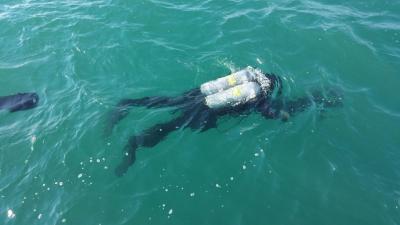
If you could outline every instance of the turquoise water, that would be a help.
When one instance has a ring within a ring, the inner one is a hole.
[[[0,95],[34,91],[40,95],[40,105],[35,109],[13,113],[0,111],[0,224],[243,224],[247,225],[328,224],[400,224],[400,101],[397,93],[400,82],[400,3],[396,1],[316,1],[306,0],[262,1],[258,0],[206,1],[155,0],[143,1],[101,0],[94,1],[80,0],[1,0],[0,8]],[[327,110],[322,117],[319,108],[313,107],[286,122],[267,120],[256,114],[240,118],[224,117],[218,121],[218,128],[202,133],[188,129],[175,132],[153,148],[139,150],[135,164],[124,177],[118,178],[112,173],[122,156],[122,150],[130,136],[158,122],[172,118],[171,109],[134,109],[116,128],[109,138],[102,136],[107,114],[121,98],[134,98],[152,95],[174,95],[248,65],[279,74],[284,80],[284,95],[290,98],[304,95],[313,89],[339,88],[344,93],[344,107]]]

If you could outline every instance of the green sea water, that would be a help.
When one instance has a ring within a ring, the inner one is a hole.
[[[116,224],[231,225],[357,225],[400,224],[400,100],[398,91],[400,83],[400,2],[376,0],[351,1],[303,0],[207,0],[203,1],[163,0],[53,0],[0,0],[0,96],[22,92],[37,92],[41,102],[35,109],[13,113],[0,111],[0,224],[91,224],[112,225]],[[172,96],[249,65],[283,77],[283,95],[288,98],[303,96],[313,90],[333,88],[343,91],[343,107],[328,109],[323,114],[314,106],[285,122],[264,119],[256,113],[242,117],[223,117],[218,122],[218,127],[202,133],[188,129],[175,131],[154,148],[141,148],[137,154],[137,161],[122,178],[115,177],[113,170],[121,159],[129,137],[154,124],[174,117],[170,108],[158,109],[135,108],[115,128],[111,136],[105,137],[103,133],[108,113],[120,99],[159,95]]]

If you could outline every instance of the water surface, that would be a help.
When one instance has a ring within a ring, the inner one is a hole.
[[[206,1],[157,0],[139,1],[105,0],[90,1],[82,0],[1,0],[0,8],[0,95],[32,91],[40,95],[40,105],[32,110],[14,113],[0,112],[0,224],[230,224],[283,224],[333,224],[400,224],[400,102],[398,96],[400,61],[400,3],[396,1],[312,1],[308,0],[262,1],[258,0]],[[286,122],[266,120],[256,114],[241,118],[222,118],[218,123],[218,128],[202,133],[183,130],[173,133],[155,148],[139,150],[137,162],[123,178],[116,178],[112,171],[122,157],[122,149],[130,136],[158,122],[172,118],[171,109],[134,109],[116,128],[109,138],[103,137],[106,116],[119,99],[127,97],[134,98],[152,95],[174,95],[248,65],[280,75],[284,80],[284,95],[289,98],[306,95],[310,90],[334,87],[343,90],[344,107],[328,110],[322,117],[319,108],[313,107]],[[7,216],[9,209],[16,215]]]

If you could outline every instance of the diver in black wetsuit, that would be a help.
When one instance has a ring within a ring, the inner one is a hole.
[[[325,98],[321,92],[313,92],[310,97],[305,97],[289,100],[281,99],[282,83],[279,77],[272,74],[262,74],[262,79],[267,78],[267,91],[259,91],[257,95],[240,102],[234,102],[234,104],[220,104],[212,100],[222,101],[226,100],[217,95],[227,94],[218,89],[216,94],[207,96],[204,93],[203,87],[190,90],[179,96],[173,97],[169,97],[159,96],[134,99],[123,99],[117,105],[116,109],[112,112],[106,132],[111,132],[114,125],[126,116],[130,107],[139,106],[150,108],[175,107],[181,112],[179,116],[169,121],[157,124],[147,129],[136,135],[131,136],[125,148],[125,153],[122,161],[115,170],[116,176],[122,176],[135,161],[136,157],[136,150],[140,147],[152,147],[156,145],[166,137],[171,132],[178,129],[190,128],[202,132],[206,131],[217,126],[217,120],[221,117],[227,115],[237,115],[248,114],[252,112],[257,112],[267,119],[279,119],[286,121],[291,116],[306,109],[315,103],[324,107],[335,107],[341,105],[341,96],[331,90]],[[248,80],[237,82],[238,78],[232,82],[233,78],[231,74],[225,82],[224,85],[228,83],[233,86],[240,82],[245,85],[250,84]],[[227,88],[230,93],[237,94],[237,90],[230,87]],[[232,98],[229,103],[232,103]],[[274,98],[273,93],[276,95]]]

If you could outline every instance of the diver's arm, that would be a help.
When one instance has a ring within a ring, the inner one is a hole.
[[[279,117],[279,112],[282,107],[281,101],[273,100],[269,97],[263,96],[263,99],[257,103],[255,107],[256,111],[260,113],[264,118],[269,119],[275,119]]]
[[[204,119],[203,126],[202,128],[201,126],[200,132],[204,132],[210,129],[215,128],[217,127],[217,123],[218,117],[217,115],[210,115],[205,121]]]
[[[342,95],[336,91],[329,90],[325,95],[320,91],[313,91],[310,96],[305,96],[289,100],[284,100],[279,98],[269,101],[265,101],[261,104],[258,105],[257,110],[259,112],[267,119],[281,119],[286,122],[290,117],[300,112],[302,112],[308,109],[313,105],[319,105],[324,108],[338,107],[342,106]]]
[[[269,106],[265,106],[265,107],[260,108],[259,107],[258,112],[260,112],[263,117],[267,119],[275,119],[279,118],[280,114],[280,110],[276,109],[273,108]]]

